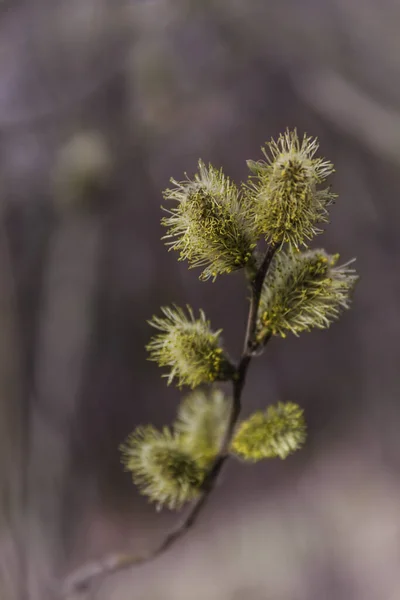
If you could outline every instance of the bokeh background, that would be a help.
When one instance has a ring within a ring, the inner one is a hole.
[[[151,548],[180,517],[166,512],[158,513],[139,495],[119,463],[118,444],[140,423],[166,424],[172,420],[181,395],[173,387],[167,388],[156,365],[148,362],[144,347],[151,333],[145,321],[163,305],[175,302],[205,309],[214,326],[224,328],[224,339],[233,356],[240,351],[246,316],[246,289],[240,273],[205,284],[160,243],[161,193],[171,178],[193,173],[199,157],[221,167],[237,182],[247,177],[246,158],[259,159],[262,144],[288,127],[319,137],[322,152],[338,169],[332,181],[338,196],[327,232],[313,244],[341,254],[344,261],[356,256],[360,279],[352,308],[330,330],[271,342],[263,357],[252,363],[244,397],[244,415],[278,400],[298,402],[305,410],[310,435],[305,449],[284,461],[272,461],[250,467],[231,461],[195,529],[154,563],[112,577],[79,598],[90,600],[394,600],[400,599],[400,442],[399,438],[400,246],[400,80],[399,3],[393,0],[124,0],[3,0],[0,6],[0,592],[1,600],[59,600],[51,585],[74,567],[114,549],[140,551]]]

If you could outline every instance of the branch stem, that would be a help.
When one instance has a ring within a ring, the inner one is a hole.
[[[262,263],[251,283],[251,298],[243,349],[235,374],[232,380],[233,386],[232,406],[229,419],[220,450],[211,467],[203,483],[201,494],[194,502],[184,520],[168,533],[158,546],[151,551],[138,556],[129,554],[117,553],[83,566],[72,573],[65,579],[60,596],[65,597],[73,593],[86,591],[95,579],[111,574],[151,561],[167,550],[193,526],[206,504],[214,488],[224,463],[229,457],[229,450],[241,409],[241,399],[249,365],[257,347],[255,338],[259,305],[264,281],[274,255],[277,250],[276,246],[270,245],[267,250]]]

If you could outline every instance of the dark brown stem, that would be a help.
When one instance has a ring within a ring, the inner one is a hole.
[[[259,307],[262,289],[265,278],[272,260],[278,247],[270,245],[267,250],[262,263],[251,283],[252,289],[252,296],[248,321],[244,347],[241,361],[247,356],[252,356],[257,349],[258,346],[255,339],[256,335],[257,316]]]
[[[182,522],[165,537],[157,547],[148,553],[137,556],[127,554],[117,553],[86,565],[73,572],[65,581],[60,595],[67,596],[72,593],[85,591],[96,578],[148,562],[154,559],[167,550],[190,529],[196,522],[214,488],[221,470],[229,455],[229,450],[241,409],[241,397],[249,365],[257,347],[255,339],[258,311],[263,284],[273,257],[276,251],[276,246],[269,246],[262,263],[251,283],[251,298],[243,351],[233,379],[233,390],[232,407],[227,427],[220,450],[211,467],[203,483],[201,495],[194,501],[189,512]]]

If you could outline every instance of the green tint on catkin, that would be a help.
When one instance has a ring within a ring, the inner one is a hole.
[[[156,362],[162,367],[170,367],[170,373],[163,376],[168,377],[168,385],[175,379],[179,388],[186,385],[192,388],[204,383],[227,380],[232,377],[234,369],[220,345],[220,336],[221,330],[212,331],[203,311],[200,310],[199,317],[196,319],[191,308],[187,306],[188,316],[180,307],[162,307],[163,317],[154,317],[148,323],[161,332],[152,338],[150,342],[146,347],[150,354],[150,359]]]
[[[246,461],[255,462],[267,458],[273,458],[278,457],[283,459],[297,450],[304,444],[306,437],[306,427],[303,415],[303,410],[295,403],[279,403],[275,406],[271,406],[264,412],[256,412],[248,419],[241,423],[234,437],[231,449],[232,453]]]
[[[309,241],[317,234],[323,232],[317,225],[328,221],[328,207],[336,197],[328,188],[318,188],[334,170],[333,166],[330,162],[315,156],[319,146],[317,140],[306,136],[300,142],[296,131],[287,130],[284,135],[280,135],[277,141],[273,140],[261,149],[267,161],[246,161],[253,175],[245,188],[253,203],[253,216],[258,233],[271,243],[280,244],[288,243],[290,247],[297,249],[301,246],[307,246]]]
[[[199,494],[205,473],[192,456],[181,443],[180,438],[166,427],[161,432],[150,425],[137,428],[120,448],[123,454],[122,460],[126,470],[131,472],[134,483],[139,487],[141,493],[149,497],[150,501],[157,503],[159,509],[164,505],[171,509],[178,509],[185,503],[196,498]]]
[[[195,456],[198,463],[205,467],[211,463],[219,452],[228,423],[231,406],[231,399],[226,397],[221,390],[213,387],[208,391],[197,389],[184,398],[179,408],[174,428],[181,438],[187,449]]]
[[[200,160],[198,164],[199,170],[192,180],[181,182],[171,179],[175,187],[164,191],[164,199],[177,202],[176,206],[166,211],[170,215],[162,219],[162,224],[169,229],[164,238],[171,249],[179,251],[181,260],[188,260],[190,267],[205,267],[199,279],[206,280],[211,278],[215,280],[218,275],[231,272],[244,267],[250,259],[257,242],[258,235],[249,211],[248,201],[241,194],[236,185],[225,176],[222,171],[206,165]]]
[[[304,331],[308,331],[314,328],[325,329],[339,317],[342,311],[349,308],[351,292],[357,280],[357,276],[354,269],[349,266],[353,261],[336,267],[339,255],[329,255],[323,250],[312,250],[302,253],[281,251],[274,258],[263,286],[258,314],[257,331],[257,339],[259,343],[270,334],[285,337],[289,331],[296,335]]]

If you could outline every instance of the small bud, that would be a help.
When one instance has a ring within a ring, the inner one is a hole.
[[[351,293],[358,278],[354,269],[348,267],[353,261],[341,265],[335,266],[340,255],[329,255],[323,250],[313,250],[302,253],[292,252],[285,253],[281,252],[276,254],[264,283],[262,291],[258,316],[257,331],[257,340],[260,344],[269,334],[285,337],[288,331],[297,335],[301,332],[310,330],[315,327],[321,329],[328,328],[332,322],[338,319],[342,311],[349,308]]]
[[[177,434],[181,436],[182,442],[192,455],[196,456],[197,463],[206,468],[219,452],[229,419],[230,409],[230,399],[225,397],[221,390],[213,388],[207,393],[199,388],[187,396],[180,405],[176,422],[174,428]]]
[[[256,412],[248,419],[241,423],[232,443],[232,452],[247,461],[256,462],[265,458],[279,457],[283,459],[297,450],[304,444],[306,437],[306,428],[302,409],[295,403],[278,403],[277,406],[271,406],[264,412]]]
[[[164,199],[178,201],[177,207],[165,211],[171,216],[162,219],[162,224],[168,228],[168,234],[162,239],[171,239],[167,244],[172,249],[180,252],[180,260],[188,260],[190,267],[205,267],[200,277],[201,280],[214,279],[220,274],[228,273],[244,267],[250,259],[257,242],[258,235],[248,209],[247,201],[232,182],[220,171],[209,165],[208,169],[200,159],[199,170],[193,181],[189,180],[180,183],[171,179],[176,188],[164,190]]]
[[[200,311],[200,317],[196,319],[191,308],[187,307],[189,315],[188,317],[181,308],[175,306],[171,308],[166,307],[161,309],[165,317],[153,317],[149,324],[162,332],[151,339],[146,349],[150,352],[150,360],[156,361],[161,367],[165,366],[170,367],[170,373],[165,375],[168,379],[168,385],[176,378],[178,387],[187,385],[193,388],[203,383],[230,380],[235,370],[220,345],[220,334],[222,330],[212,331],[203,311]]]
[[[253,212],[257,230],[269,243],[278,244],[288,243],[292,248],[308,245],[308,241],[315,235],[323,231],[316,226],[322,222],[328,222],[328,207],[336,197],[328,188],[318,190],[317,186],[322,183],[334,170],[333,165],[329,162],[314,156],[319,147],[316,139],[305,136],[300,142],[296,130],[292,131],[287,130],[276,142],[272,139],[262,151],[268,161],[246,161],[254,176],[247,185],[247,193],[254,202]]]
[[[151,502],[156,502],[159,509],[164,505],[171,509],[178,509],[185,503],[192,500],[198,496],[205,473],[190,454],[183,448],[179,438],[166,428],[161,432],[150,425],[137,428],[120,448],[123,454],[122,460],[126,469],[132,473],[134,483],[139,486],[141,493],[149,497]]]

